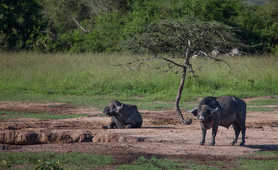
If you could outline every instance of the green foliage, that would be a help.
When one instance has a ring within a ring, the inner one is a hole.
[[[38,38],[34,47],[35,49],[45,51],[56,51],[85,52],[90,52],[117,51],[118,49],[117,45],[121,34],[121,21],[122,23],[120,12],[124,12],[127,7],[127,2],[124,0],[119,1],[107,0],[103,1],[97,0],[71,0],[67,1],[45,0],[41,2],[45,8],[44,9],[45,18],[48,19],[48,27],[44,34],[39,38]]]
[[[241,44],[233,37],[231,29],[224,25],[218,23],[204,22],[200,21],[195,18],[186,18],[178,20],[158,20],[153,22],[147,26],[141,34],[133,35],[128,41],[129,48],[138,51],[142,48],[149,52],[153,54],[161,54],[166,53],[171,54],[173,58],[178,57],[184,57],[188,54],[189,56],[193,56],[195,54],[204,53],[208,53],[215,49],[222,51],[228,51],[233,46],[237,46],[234,44]]]
[[[262,51],[268,51],[273,48],[274,50],[278,42],[278,6],[273,3],[266,3],[265,5],[261,6],[248,6],[244,8],[241,12],[239,16],[235,19],[235,23],[242,31],[240,34],[244,42],[245,41],[249,41],[249,44],[253,45],[257,45],[257,50]]]
[[[104,14],[95,18],[95,26],[93,30],[87,34],[85,34],[79,31],[75,31],[71,37],[73,38],[72,46],[70,49],[71,52],[100,52],[107,51],[105,52],[117,51],[119,50],[119,46],[117,46],[118,43],[121,37],[121,33],[122,27],[121,23],[122,18],[119,14],[115,12],[110,12],[112,13]]]
[[[241,0],[210,0],[204,1],[200,0],[200,5],[198,13],[196,13],[196,16],[198,16],[203,19],[209,21],[216,21],[221,22],[227,24],[232,24],[235,17],[239,16],[242,9],[243,11],[244,6]]]
[[[40,2],[44,8],[44,15],[49,21],[49,31],[54,34],[57,33],[62,33],[77,28],[76,24],[74,23],[73,18],[74,18],[79,21],[81,21],[92,18],[93,13],[92,11],[93,9],[88,0],[63,0],[59,1],[51,0],[44,0]]]
[[[36,0],[27,0],[29,1],[21,0],[14,1],[6,0],[2,0],[0,3],[0,12],[1,10],[0,17],[0,49],[12,50],[21,49],[30,49],[36,39],[40,34],[40,29],[44,28],[45,24],[42,20],[42,8]]]
[[[198,17],[197,24],[199,20],[213,23],[217,22],[231,26],[236,32],[242,42],[252,46],[252,48],[245,49],[249,52],[259,51],[276,53],[278,29],[277,16],[278,6],[275,0],[259,5],[250,5],[240,0],[171,0],[121,0],[117,1],[113,0],[44,0],[40,1],[36,0],[23,1],[25,0],[13,1],[5,0],[0,2],[0,48],[5,50],[20,49],[35,50],[47,52],[65,51],[76,52],[98,52],[125,51],[127,50],[125,42],[134,35],[143,33],[148,25],[159,20],[180,20],[186,18],[191,18],[193,24]]]

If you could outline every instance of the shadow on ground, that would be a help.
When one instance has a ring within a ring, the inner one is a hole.
[[[278,145],[247,145],[244,147],[247,147],[253,149],[260,149],[262,151],[278,151]]]

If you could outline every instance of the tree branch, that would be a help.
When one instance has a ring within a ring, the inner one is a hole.
[[[198,78],[197,77],[194,70],[192,66],[192,64],[188,64],[189,70],[192,74],[194,78]]]
[[[210,55],[209,55],[206,53],[202,51],[200,51],[200,53],[209,58],[212,59],[217,62],[221,62],[225,63],[231,70],[231,67],[228,62],[222,59],[214,57]]]
[[[91,32],[90,31],[81,26],[81,25],[73,16],[72,18],[74,22],[83,32],[87,33]]]
[[[158,56],[160,57],[158,58],[160,58],[175,65],[182,68],[185,68],[187,66],[179,64],[167,58],[163,57]]]

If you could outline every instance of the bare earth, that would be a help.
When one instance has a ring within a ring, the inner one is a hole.
[[[50,114],[87,114],[90,116],[71,119],[48,120],[26,119],[0,120],[0,151],[24,152],[28,151],[37,152],[45,151],[66,152],[84,152],[109,155],[113,155],[118,159],[119,163],[127,163],[142,155],[147,156],[187,158],[194,159],[201,161],[218,160],[228,161],[234,159],[240,155],[243,156],[261,150],[278,150],[278,112],[277,105],[273,106],[263,106],[277,108],[273,111],[267,112],[247,112],[247,129],[246,146],[231,146],[230,144],[234,136],[233,128],[227,129],[220,126],[216,139],[216,146],[207,146],[211,138],[211,129],[208,133],[205,146],[200,146],[201,132],[199,122],[189,114],[185,115],[193,118],[193,122],[190,126],[179,125],[176,117],[176,113],[172,110],[154,111],[141,110],[144,122],[142,128],[138,129],[102,129],[102,125],[106,125],[110,122],[110,117],[99,116],[100,110],[93,108],[77,108],[67,104],[61,103],[52,103],[44,104],[40,103],[18,102],[0,102],[0,110],[9,111],[27,111],[33,113],[47,112]],[[28,143],[28,139],[36,140],[34,143]],[[26,136],[30,132],[38,134],[33,135]],[[86,138],[86,134],[92,137]],[[238,142],[240,144],[241,135]],[[249,101],[253,99],[245,99]]]

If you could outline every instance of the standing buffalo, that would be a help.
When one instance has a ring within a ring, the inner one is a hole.
[[[138,110],[136,105],[124,104],[116,100],[114,100],[110,102],[108,106],[105,107],[103,113],[104,113],[109,116],[111,116],[111,122],[108,127],[106,126],[103,128],[140,128],[142,125],[143,120]]]
[[[211,97],[209,96],[202,99],[198,107],[192,110],[191,113],[199,119],[202,131],[202,139],[200,143],[202,145],[204,145],[206,136],[207,129],[212,128],[212,140],[210,145],[215,145],[215,137],[217,133],[218,127],[219,125],[228,128],[232,125],[235,133],[235,137],[231,144],[233,145],[237,143],[237,141],[240,131],[242,134],[242,141],[240,145],[243,146],[245,143],[245,135],[246,129],[245,125],[246,115],[246,103],[242,100],[236,97],[232,96]]]

